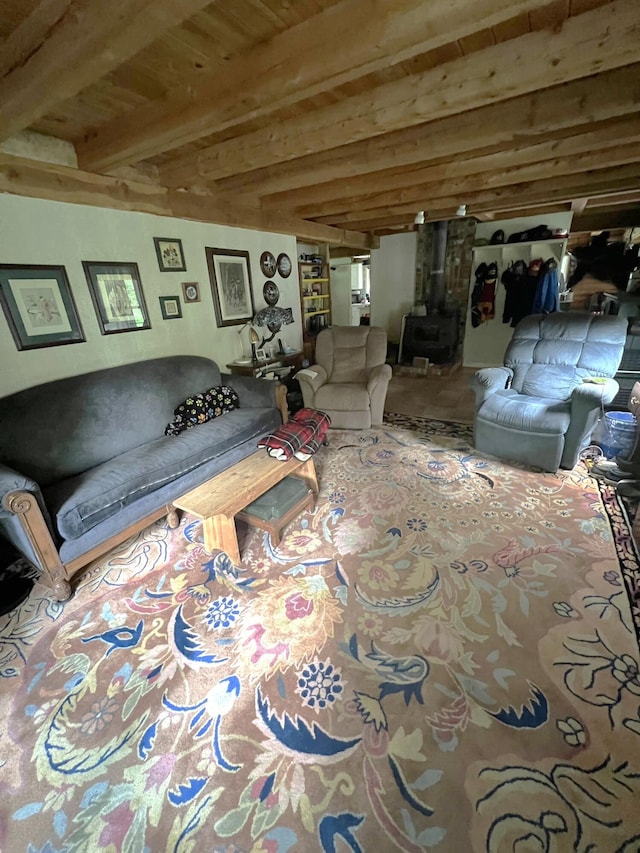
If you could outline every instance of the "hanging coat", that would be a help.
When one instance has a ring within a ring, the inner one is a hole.
[[[549,259],[544,265],[540,272],[538,280],[538,285],[532,308],[532,313],[536,314],[543,313],[545,314],[554,312],[559,310],[559,292],[558,273],[557,262],[553,259]]]

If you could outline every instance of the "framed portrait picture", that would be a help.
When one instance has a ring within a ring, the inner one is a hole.
[[[266,361],[268,358],[267,353],[265,349],[256,349],[256,360],[259,361]]]
[[[218,327],[243,324],[252,319],[254,314],[254,305],[248,251],[230,250],[206,247],[205,250],[210,278],[217,324]]]
[[[195,303],[201,301],[199,282],[182,282],[183,299],[185,303]]]
[[[133,263],[118,263],[91,261],[83,261],[83,266],[102,334],[112,334],[151,328],[137,264]]]
[[[85,342],[85,338],[69,284],[64,266],[26,265],[1,264],[0,269],[0,300],[18,351],[73,343]]]
[[[181,239],[163,238],[153,237],[160,270],[163,272],[178,271],[186,271],[186,267]]]
[[[179,297],[177,296],[166,296],[159,298],[163,320],[182,318],[182,314]]]

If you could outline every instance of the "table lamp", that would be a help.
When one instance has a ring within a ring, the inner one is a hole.
[[[254,328],[250,326],[249,333],[249,340],[251,345],[252,359],[255,364],[257,362],[256,351],[256,345],[260,342],[260,337]]]

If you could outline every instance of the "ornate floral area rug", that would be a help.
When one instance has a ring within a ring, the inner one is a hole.
[[[638,641],[638,564],[624,514],[609,488],[601,489],[581,464],[573,471],[546,475],[475,454],[468,428],[390,415],[383,427],[367,431],[332,431],[330,445],[315,455],[321,488],[318,504],[289,527],[278,549],[262,531],[244,529],[242,566],[235,570],[224,554],[204,552],[200,524],[187,517],[176,531],[157,525],[124,545],[85,574],[72,601],[53,604],[38,584],[25,604],[0,620],[0,849],[4,851],[131,851],[284,853],[288,851],[590,851],[630,853],[640,845],[640,685]]]

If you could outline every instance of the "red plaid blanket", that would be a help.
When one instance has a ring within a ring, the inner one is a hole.
[[[273,432],[260,439],[257,447],[266,449],[270,456],[285,462],[295,455],[297,459],[306,460],[312,456],[326,440],[326,433],[331,423],[330,417],[326,413],[308,408],[303,408],[294,414],[290,420],[279,427]]]

